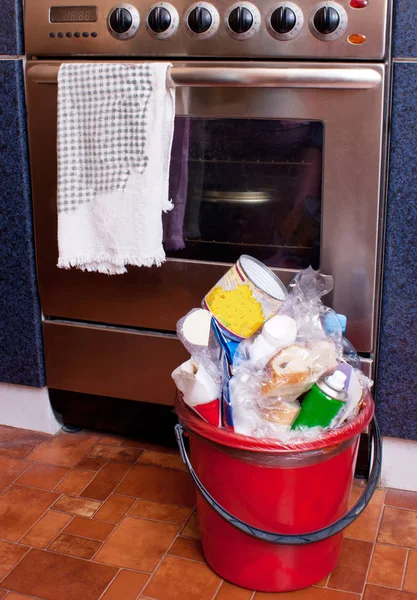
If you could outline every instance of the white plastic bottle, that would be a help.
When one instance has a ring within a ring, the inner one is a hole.
[[[255,339],[250,349],[250,361],[257,362],[262,359],[270,358],[278,348],[285,347],[295,342],[297,335],[297,328],[296,321],[289,316],[281,315],[276,315],[265,323],[260,334]]]

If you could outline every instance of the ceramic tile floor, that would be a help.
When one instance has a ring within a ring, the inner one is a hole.
[[[194,491],[180,458],[174,451],[121,437],[96,433],[60,434],[56,437],[0,426],[0,600],[139,600],[144,599],[169,600],[417,600],[417,493],[378,490],[366,512],[347,530],[340,564],[327,580],[307,590],[283,594],[263,594],[241,589],[222,581],[205,563],[201,552],[197,523],[194,511]],[[360,493],[360,488],[353,488],[352,503]]]

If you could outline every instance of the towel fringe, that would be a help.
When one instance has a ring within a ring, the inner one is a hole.
[[[165,213],[172,211],[174,209],[174,205],[172,201],[167,199],[163,201],[162,210]]]
[[[129,255],[117,256],[111,256],[105,253],[93,254],[86,254],[69,258],[60,257],[58,262],[57,267],[63,269],[68,269],[75,267],[81,270],[89,272],[98,272],[110,275],[127,273],[126,265],[142,267],[160,267],[167,259],[163,249],[154,256],[147,256],[141,257]]]

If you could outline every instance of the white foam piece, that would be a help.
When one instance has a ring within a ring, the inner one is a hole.
[[[190,344],[198,346],[208,346],[211,323],[211,316],[210,312],[204,309],[196,309],[187,316],[183,324],[182,331],[184,337]]]

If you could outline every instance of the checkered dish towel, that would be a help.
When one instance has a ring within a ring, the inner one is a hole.
[[[175,111],[175,91],[166,87],[167,71],[171,65],[166,63],[150,64],[135,63],[130,65],[117,63],[87,64],[62,64],[58,79],[58,241],[59,253],[58,268],[73,268],[110,274],[126,273],[125,265],[148,266],[159,265],[166,259],[162,244],[162,213],[173,209],[168,197],[169,170]]]

